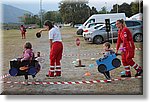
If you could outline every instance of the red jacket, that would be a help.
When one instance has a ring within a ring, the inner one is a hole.
[[[130,31],[127,27],[122,28],[124,29],[118,31],[118,35],[117,46],[117,51],[119,48],[121,43],[122,43],[122,47],[126,47],[124,48],[129,51],[134,51],[135,47],[134,43],[131,32]]]

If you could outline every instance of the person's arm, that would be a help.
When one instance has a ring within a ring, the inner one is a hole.
[[[116,48],[116,53],[117,55],[121,42],[121,40],[119,32],[118,31],[118,36]]]
[[[50,46],[50,50],[52,47],[52,39],[49,39]]]
[[[52,45],[54,37],[55,32],[56,31],[52,30],[50,31],[49,32],[49,38],[50,50],[52,47]]]
[[[127,32],[128,32],[128,36],[130,47],[133,49],[135,49],[134,41],[133,40],[131,31],[128,29]]]
[[[38,33],[42,33],[44,31],[48,31],[48,29],[46,28],[44,28],[40,30],[39,29]]]
[[[128,28],[125,28],[123,32],[124,33],[124,37],[123,44],[125,47],[127,42],[128,42],[130,46],[131,49],[135,49],[135,46],[132,38],[132,34]]]
[[[23,59],[22,57],[21,61],[25,60],[29,60],[30,58],[29,52],[28,54],[26,50],[23,55]]]

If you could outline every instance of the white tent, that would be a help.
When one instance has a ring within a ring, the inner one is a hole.
[[[132,20],[143,20],[143,14],[141,13],[137,13],[139,14],[136,14],[130,17],[129,19]]]

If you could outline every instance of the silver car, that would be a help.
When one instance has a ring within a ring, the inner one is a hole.
[[[136,42],[142,42],[143,40],[143,25],[142,21],[132,20],[125,20],[126,25],[130,30],[133,36],[133,40]],[[92,32],[90,32],[86,34],[83,36],[86,41],[91,42],[98,44],[102,43],[107,41],[108,35],[107,37],[106,27],[105,25],[96,30]],[[118,36],[118,28],[116,26],[116,22],[112,22],[111,25],[111,32],[109,34],[109,40],[113,40],[111,39],[117,40]]]

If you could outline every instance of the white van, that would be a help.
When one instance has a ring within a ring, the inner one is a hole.
[[[97,22],[101,23],[105,23],[105,19],[110,19],[110,23],[113,21],[115,21],[119,19],[123,19],[126,20],[126,18],[125,13],[112,13],[108,14],[95,14],[88,18],[84,24],[78,28],[77,33],[78,35],[82,35],[83,31],[83,27],[84,29],[88,23],[97,23]]]

